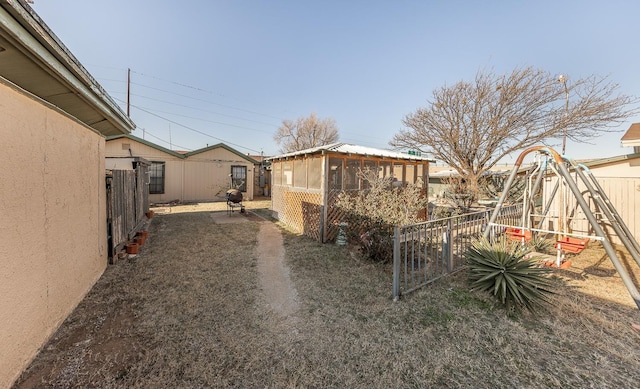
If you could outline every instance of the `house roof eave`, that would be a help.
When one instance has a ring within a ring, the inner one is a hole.
[[[187,155],[178,153],[172,150],[168,149],[156,144],[137,137],[130,134],[120,134],[122,135],[117,135],[105,137],[107,142],[123,138],[132,140],[170,155],[180,159],[185,159]]]
[[[0,45],[6,50],[0,51],[0,59],[5,65],[0,75],[9,81],[40,98],[54,105],[105,136],[130,133],[136,127],[134,123],[120,108],[107,93],[62,43],[24,0],[0,0]]]
[[[238,151],[223,143],[219,143],[214,145],[199,149],[186,153],[185,156],[187,157],[202,153],[211,150],[218,148],[223,148],[228,151],[242,158],[255,165],[259,165],[260,162]]]

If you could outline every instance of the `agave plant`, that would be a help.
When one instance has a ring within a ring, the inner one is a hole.
[[[533,234],[531,241],[529,243],[530,247],[535,251],[541,253],[547,253],[551,251],[553,247],[553,243],[548,239],[540,233],[535,233],[537,234]]]
[[[473,243],[465,255],[469,268],[468,275],[472,291],[478,290],[491,292],[501,303],[509,308],[525,308],[532,311],[549,301],[548,296],[551,292],[552,283],[547,276],[550,272],[548,268],[540,266],[535,258],[527,258],[528,250],[520,245],[514,244],[506,239],[502,239],[492,243],[485,238],[481,238]]]

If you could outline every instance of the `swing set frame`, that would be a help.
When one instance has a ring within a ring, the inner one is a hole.
[[[629,274],[620,261],[604,229],[606,225],[612,227],[615,232],[636,262],[640,267],[640,246],[618,213],[612,205],[604,191],[588,168],[546,146],[534,146],[523,151],[517,159],[500,197],[483,232],[484,238],[491,238],[501,234],[507,234],[511,240],[520,240],[523,244],[533,238],[533,233],[555,234],[557,238],[555,245],[557,254],[556,266],[561,267],[565,252],[580,253],[592,239],[600,241],[609,257],[639,309],[640,309],[640,294]],[[523,211],[521,225],[505,225],[496,223],[511,186],[515,180],[525,157],[532,152],[536,154],[536,162],[527,174],[527,183],[523,197]],[[567,198],[572,195],[588,222],[595,235],[575,234],[568,229]],[[535,214],[535,194],[540,191],[543,180],[549,170],[558,179],[540,215]],[[560,202],[558,216],[558,225],[563,231],[549,230],[542,228],[545,221],[550,218],[548,213],[553,204],[558,190],[560,190]],[[592,200],[603,215],[598,219],[586,200]],[[580,181],[586,189],[583,193],[577,185]],[[536,226],[534,224],[536,218],[541,218]],[[574,179],[569,169],[576,175]]]

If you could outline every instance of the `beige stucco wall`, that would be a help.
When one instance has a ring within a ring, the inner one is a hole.
[[[104,138],[93,131],[24,93],[0,83],[0,136],[2,140],[0,179],[0,387],[8,387],[27,365],[47,339],[75,307],[101,275],[107,264],[106,229],[106,204],[104,162]]]
[[[204,151],[204,152],[189,156],[185,161],[185,198],[191,201],[218,201],[225,200],[226,191],[230,188],[230,180],[231,166],[245,166],[247,169],[246,192],[243,192],[243,200],[252,200],[254,191],[254,165],[236,154],[222,147]]]
[[[149,201],[153,203],[169,202],[175,200],[184,201],[184,189],[183,184],[184,168],[183,159],[146,145],[127,138],[112,139],[106,143],[106,148],[105,152],[107,157],[128,157],[132,155],[135,157],[141,157],[151,162],[165,162],[165,192],[162,194],[149,194]]]

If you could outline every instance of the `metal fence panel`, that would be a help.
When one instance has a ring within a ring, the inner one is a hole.
[[[460,269],[464,266],[464,254],[477,238],[481,237],[488,223],[492,210],[482,211],[433,220],[410,225],[395,227],[394,235],[393,266],[393,296],[396,301],[401,295],[409,293]],[[517,226],[521,225],[522,204],[502,208],[497,220],[497,224],[504,225]],[[498,233],[503,227],[492,227],[494,234]]]

